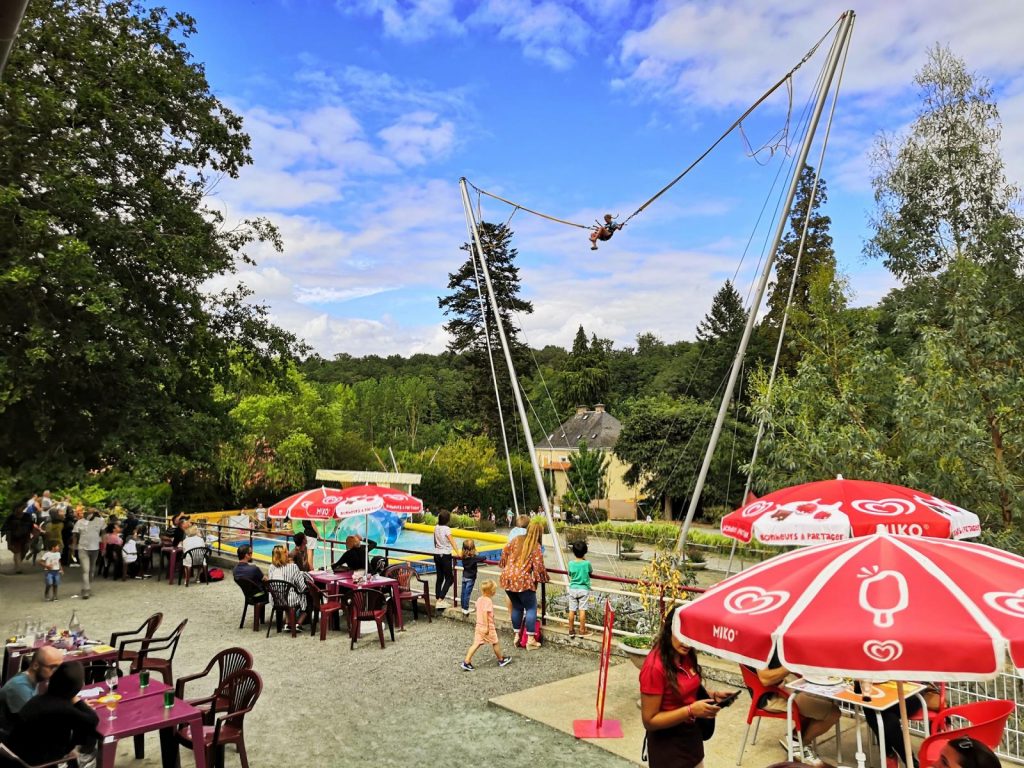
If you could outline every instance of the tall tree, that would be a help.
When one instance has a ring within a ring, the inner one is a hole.
[[[640,399],[632,404],[613,452],[629,466],[624,478],[627,483],[638,486],[651,503],[659,504],[667,498],[674,513],[682,510],[688,502],[716,415],[714,407],[690,399],[676,400],[663,396]],[[753,442],[752,428],[728,417],[702,493],[701,508],[716,505],[736,506],[741,499],[743,487],[740,465],[751,453]]]
[[[569,483],[567,491],[563,498],[562,503],[587,519],[590,502],[604,498],[607,486],[607,472],[611,456],[600,450],[592,450],[588,448],[586,441],[580,441],[577,452],[572,455],[567,475]]]
[[[592,406],[596,403],[607,403],[610,383],[610,373],[608,360],[611,342],[600,340],[594,335],[589,343],[582,324],[578,329],[571,351],[556,381],[561,417],[567,416],[573,408],[579,405]]]
[[[1011,525],[1024,487],[1024,433],[1019,418],[1024,361],[1024,221],[1014,207],[1019,191],[1007,181],[1000,151],[1001,121],[990,87],[945,47],[935,46],[915,80],[921,93],[921,109],[904,137],[879,139],[875,152],[876,232],[868,246],[868,253],[884,260],[888,269],[908,283],[896,308],[895,329],[915,342],[899,408],[907,454],[923,458],[920,466],[948,466],[948,473],[938,484],[979,502],[979,510],[991,511],[993,522]],[[956,445],[956,462],[934,456],[937,445]],[[927,418],[937,402],[946,402],[951,410],[947,417]],[[955,431],[963,440],[952,440],[944,426],[960,425]]]
[[[711,309],[697,327],[696,334],[698,341],[697,348],[685,358],[686,364],[681,367],[686,380],[680,382],[676,394],[687,395],[699,400],[712,400],[720,390],[730,371],[746,321],[746,312],[742,303],[742,298],[729,279],[713,296]]]
[[[497,432],[498,412],[488,357],[486,326],[495,358],[503,406],[511,413],[511,388],[501,360],[501,347],[496,319],[487,296],[483,277],[474,261],[472,242],[461,247],[470,255],[456,272],[449,274],[449,295],[439,298],[439,306],[448,320],[444,326],[451,338],[448,344],[449,351],[464,354],[473,372],[470,396],[475,405],[480,423],[492,434]],[[519,270],[516,265],[517,251],[511,246],[512,232],[507,226],[482,222],[479,226],[480,237],[499,310],[499,319],[504,329],[516,368],[524,367],[528,358],[528,351],[520,339],[518,329],[512,321],[513,313],[530,314],[533,310],[532,304],[520,298]]]
[[[961,256],[984,263],[1021,259],[1020,223],[1012,208],[1018,191],[1007,182],[999,149],[1001,122],[989,84],[968,71],[965,63],[946,47],[937,45],[929,51],[927,61],[916,77],[921,103],[917,117],[904,137],[883,135],[877,142],[872,157],[876,173],[873,182],[877,209],[874,219],[875,233],[867,246],[868,255],[881,259],[898,278],[907,279],[937,273]]]
[[[231,272],[253,239],[278,238],[265,220],[226,227],[218,208],[204,205],[206,191],[222,176],[234,177],[251,159],[241,120],[212,94],[201,66],[193,60],[185,44],[196,28],[190,16],[123,0],[39,0],[30,4],[0,88],[0,431],[0,463],[51,476],[117,466],[156,476],[210,462],[227,426],[226,408],[214,399],[215,385],[230,376],[232,359],[263,367],[267,374],[294,350],[294,339],[269,325],[263,308],[247,303],[244,289],[211,295],[201,289],[209,279]]]
[[[824,268],[834,271],[836,262],[829,230],[831,219],[818,210],[828,201],[825,179],[819,177],[816,190],[814,184],[815,169],[806,164],[801,172],[795,197],[789,215],[789,226],[776,252],[775,278],[770,286],[764,323],[776,330],[775,339],[785,310],[791,286],[793,290],[792,306],[806,310],[810,304],[810,277]],[[796,262],[800,255],[799,270]],[[802,255],[800,251],[801,240],[803,244]]]

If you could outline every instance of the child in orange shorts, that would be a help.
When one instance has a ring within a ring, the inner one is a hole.
[[[493,597],[496,592],[497,584],[490,579],[483,582],[481,586],[481,593],[476,602],[476,622],[474,640],[460,666],[463,671],[472,671],[476,668],[472,665],[472,659],[476,651],[484,645],[490,644],[498,661],[498,667],[504,667],[512,661],[511,657],[503,656],[501,651],[494,620]]]

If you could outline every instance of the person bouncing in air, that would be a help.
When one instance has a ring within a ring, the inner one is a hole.
[[[591,250],[598,250],[597,240],[605,241],[610,240],[613,235],[622,225],[614,221],[614,217],[610,214],[605,214],[604,219],[604,224],[597,223],[592,229],[590,236],[591,246]]]

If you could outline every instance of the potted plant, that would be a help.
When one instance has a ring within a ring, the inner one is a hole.
[[[636,561],[642,559],[642,552],[637,551],[636,542],[631,538],[623,537],[618,540],[619,559]]]
[[[635,635],[619,641],[618,646],[638,669],[642,666],[670,606],[675,602],[686,599],[687,593],[685,588],[693,584],[695,580],[692,573],[687,573],[680,569],[678,557],[666,552],[657,552],[645,566],[638,581],[638,593],[644,612],[637,622]]]
[[[686,552],[686,557],[685,566],[690,570],[696,571],[705,569],[707,565],[704,551],[695,547],[687,547]]]

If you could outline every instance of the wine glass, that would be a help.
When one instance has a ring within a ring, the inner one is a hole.
[[[108,668],[107,672],[105,674],[105,681],[112,694],[116,690],[118,683],[118,671],[114,666]]]
[[[114,713],[122,697],[118,694],[111,693],[101,698],[100,700],[106,707],[109,713],[108,720],[117,719]]]

